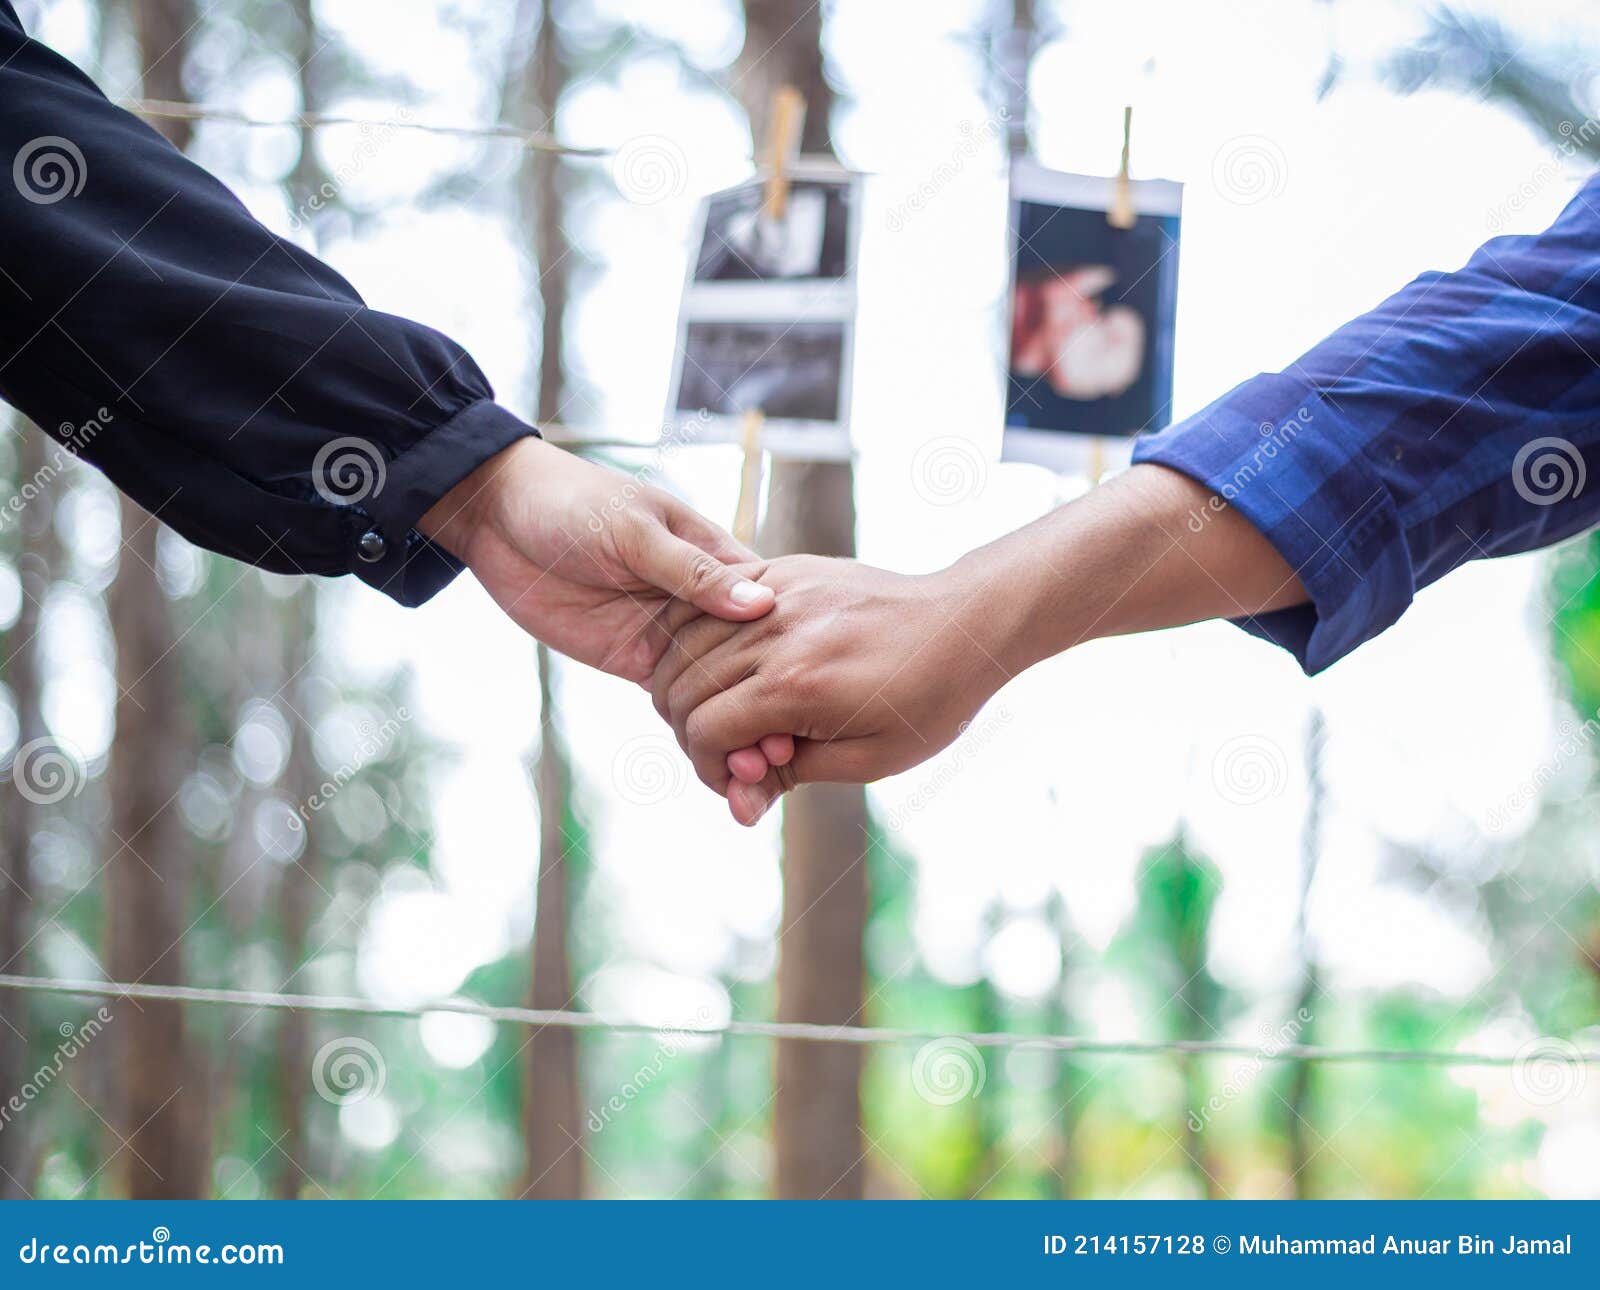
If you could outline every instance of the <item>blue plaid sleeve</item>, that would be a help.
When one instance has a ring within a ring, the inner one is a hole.
[[[1458,272],[1424,274],[1369,313],[1342,327],[1286,370],[1248,380],[1193,417],[1137,443],[1133,460],[1167,465],[1195,479],[1256,526],[1297,572],[1309,596],[1309,605],[1238,620],[1241,626],[1292,651],[1309,673],[1325,668],[1398,620],[1418,590],[1466,561],[1543,547],[1600,523],[1600,478],[1588,479],[1600,466],[1600,176],[1590,179],[1553,225],[1539,236],[1493,238]],[[1204,508],[1188,521],[1193,529],[1210,518]]]

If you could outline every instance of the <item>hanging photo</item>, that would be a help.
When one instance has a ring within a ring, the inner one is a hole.
[[[790,185],[785,216],[779,221],[763,216],[764,186],[752,183],[714,196],[707,202],[693,282],[759,282],[844,279],[853,273],[851,233],[855,186],[848,180],[795,179]]]
[[[737,417],[759,408],[769,420],[808,423],[821,431],[844,423],[847,364],[847,329],[845,323],[700,321],[688,323],[684,344],[684,363],[675,406],[680,413],[708,412],[714,416]]]
[[[1080,459],[1082,436],[1126,438],[1165,426],[1170,420],[1181,194],[1181,186],[1167,181],[1135,181],[1131,184],[1136,220],[1131,228],[1116,228],[1106,217],[1115,195],[1115,180],[1048,171],[1029,163],[1016,163],[1011,176],[1011,291],[1004,457],[1068,469]]]
[[[700,416],[710,416],[716,439],[732,439],[747,411],[761,410],[766,419],[762,437],[767,449],[781,456],[800,456],[818,461],[841,461],[850,457],[850,322],[768,322],[749,320],[702,320],[685,324],[672,406],[678,424]]]
[[[855,269],[860,220],[860,177],[835,165],[801,162],[792,168],[782,217],[767,214],[765,185],[761,177],[703,201],[683,297],[668,414],[671,425],[704,441],[738,441],[745,412],[763,412],[762,447],[774,455],[815,460],[849,460],[851,448],[848,420],[856,293]]]

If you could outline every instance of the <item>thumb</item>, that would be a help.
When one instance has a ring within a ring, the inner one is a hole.
[[[702,612],[730,621],[746,621],[762,617],[775,605],[774,590],[750,579],[745,573],[698,546],[672,533],[664,524],[650,524],[639,545],[633,571],[645,581],[669,595],[689,602]]]

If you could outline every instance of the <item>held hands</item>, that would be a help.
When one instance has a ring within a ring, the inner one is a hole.
[[[747,571],[776,593],[776,607],[759,621],[740,624],[703,616],[679,627],[649,682],[657,710],[670,723],[704,783],[727,797],[736,820],[753,825],[787,786],[818,781],[866,782],[916,765],[951,743],[982,704],[1009,678],[1005,667],[985,650],[977,623],[988,610],[989,588],[980,568],[969,561],[938,574],[915,577],[897,575],[851,561],[796,555]],[[773,731],[794,735],[792,748]]]
[[[530,437],[487,460],[436,504],[416,527],[464,562],[508,616],[531,635],[572,658],[647,686],[706,784],[726,796],[736,820],[753,825],[785,789],[807,782],[864,782],[907,769],[946,747],[1009,674],[984,643],[997,613],[992,579],[972,557],[939,574],[908,578],[849,561],[800,555],[762,564],[752,552],[670,495]]]
[[[752,825],[785,789],[806,781],[864,782],[909,768],[947,746],[989,697],[1015,673],[1086,640],[1223,617],[1241,617],[1303,605],[1309,597],[1299,577],[1259,531],[1202,485],[1162,466],[1138,464],[1090,493],[932,575],[905,577],[849,561],[798,555],[766,563],[670,495],[529,438],[488,459],[435,505],[416,527],[465,562],[509,616],[531,634],[576,659],[646,685],[706,784],[727,797],[736,820]]]
[[[669,643],[671,630],[701,613],[736,622],[759,618],[774,606],[773,590],[749,580],[729,566],[754,560],[753,554],[671,495],[580,458],[543,441],[529,437],[490,458],[439,501],[418,524],[418,529],[464,561],[496,602],[522,629],[573,659],[645,684]],[[784,756],[788,745],[779,739],[770,745],[776,756]]]

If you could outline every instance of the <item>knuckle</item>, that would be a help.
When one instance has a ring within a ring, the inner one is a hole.
[[[606,523],[606,535],[615,551],[630,562],[636,559],[645,548],[645,526],[633,508],[623,508],[610,515]]]
[[[684,734],[689,748],[697,752],[705,750],[715,734],[715,728],[713,722],[703,714],[702,708],[688,714],[683,726]]]
[[[708,591],[717,584],[723,570],[722,564],[712,556],[702,552],[692,558],[687,569],[687,585],[690,590],[698,592]]]
[[[664,695],[664,703],[666,710],[662,715],[668,720],[674,722],[681,732],[691,714],[689,709],[691,681],[687,673],[671,685]]]

